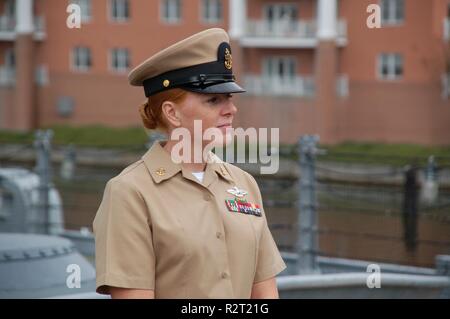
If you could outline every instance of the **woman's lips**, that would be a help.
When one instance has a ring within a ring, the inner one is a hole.
[[[232,126],[228,124],[229,125],[223,125],[218,127],[220,131],[221,130],[224,134],[230,134],[232,129]]]
[[[224,124],[216,127],[220,128],[231,128],[232,127],[231,124]]]

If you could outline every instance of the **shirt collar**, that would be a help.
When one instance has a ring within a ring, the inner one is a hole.
[[[156,141],[146,153],[141,157],[155,183],[159,183],[174,176],[179,172],[183,172],[182,165],[172,161],[170,154],[163,148],[165,141]],[[216,172],[221,177],[229,182],[234,182],[233,178],[222,160],[216,155],[210,151],[208,154],[208,163],[205,172],[210,169]]]

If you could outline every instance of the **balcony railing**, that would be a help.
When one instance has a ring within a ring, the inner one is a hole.
[[[287,77],[285,78],[273,76],[269,77],[268,76],[252,75],[244,75],[244,84],[246,89],[250,94],[259,95],[267,95],[290,96],[310,97],[314,96],[315,87],[313,78],[309,76],[303,76]]]
[[[15,30],[16,28],[16,21],[15,17],[10,16],[6,15],[2,15],[0,18],[0,40],[14,40],[16,36]],[[42,40],[45,36],[45,20],[43,16],[34,16],[34,38],[38,40]]]
[[[273,37],[316,38],[317,30],[317,24],[316,20],[288,21],[282,21],[270,22],[267,20],[249,20],[247,23],[246,32],[246,36],[253,37]],[[346,37],[347,33],[346,20],[338,20],[336,27],[338,37]]]
[[[314,37],[316,32],[316,26],[315,21],[284,22],[271,22],[263,20],[251,20],[247,22],[247,30],[246,35],[250,36],[261,37]]]
[[[15,68],[10,67],[6,66],[2,65],[4,66],[0,66],[0,87],[9,87],[15,85],[15,77],[16,73]]]

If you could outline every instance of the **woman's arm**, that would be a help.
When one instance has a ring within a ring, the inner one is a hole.
[[[251,299],[277,299],[279,298],[277,286],[275,277],[272,277],[272,278],[253,284],[253,286],[251,294]]]
[[[109,287],[109,291],[112,299],[154,299],[154,290],[136,289],[120,288],[116,287]]]

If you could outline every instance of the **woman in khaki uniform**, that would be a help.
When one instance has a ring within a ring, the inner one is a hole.
[[[102,201],[93,224],[96,243],[97,292],[111,295],[115,298],[278,298],[275,276],[286,267],[269,230],[259,189],[253,177],[241,169],[220,160],[210,151],[198,162],[192,161],[195,148],[181,150],[184,155],[191,153],[189,161],[175,162],[173,155],[179,141],[169,138],[175,130],[183,128],[194,135],[194,120],[201,120],[203,131],[213,128],[223,133],[222,144],[230,140],[227,131],[237,110],[231,99],[231,93],[245,92],[233,80],[231,50],[225,30],[214,28],[196,34],[163,50],[145,61],[129,73],[130,85],[143,86],[148,100],[139,110],[144,124],[147,129],[162,129],[168,133],[168,141],[155,143],[137,162],[129,166],[107,183]],[[201,139],[200,152],[204,149],[208,141]]]

